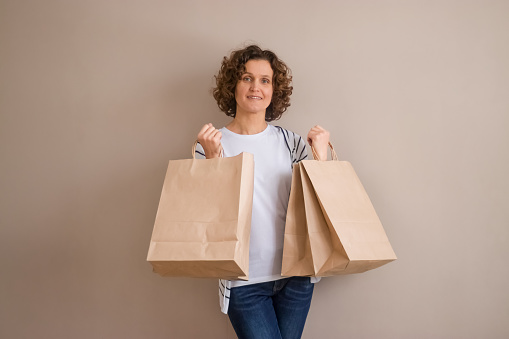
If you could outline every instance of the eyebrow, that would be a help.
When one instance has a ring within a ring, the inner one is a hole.
[[[267,75],[261,75],[261,77],[273,78],[271,76]],[[247,75],[245,74],[251,75],[255,75],[249,72],[244,72],[243,75]]]

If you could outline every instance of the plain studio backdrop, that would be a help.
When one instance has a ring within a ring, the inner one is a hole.
[[[370,196],[399,260],[364,274],[325,278],[317,286],[303,338],[509,338],[509,207],[509,1],[378,1],[207,1],[130,1],[0,0],[0,338],[235,338],[227,317],[220,313],[216,279],[163,278],[153,273],[146,257],[167,163],[171,159],[190,158],[192,143],[203,124],[211,122],[220,128],[230,120],[220,113],[210,92],[223,56],[251,41],[274,51],[291,67],[294,77],[293,104],[277,124],[304,136],[315,123],[328,129],[341,159],[351,161]]]

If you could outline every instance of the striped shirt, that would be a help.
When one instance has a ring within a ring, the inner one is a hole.
[[[306,144],[302,137],[281,127],[268,124],[266,129],[258,134],[250,135],[240,135],[232,132],[225,127],[221,129],[222,135],[221,142],[225,157],[235,156],[245,151],[254,155],[255,168],[254,175],[253,208],[251,227],[249,263],[249,281],[243,281],[219,280],[219,289],[220,305],[223,313],[227,313],[231,288],[252,284],[282,279],[281,269],[284,235],[284,230],[290,190],[293,165],[307,158]],[[204,158],[204,152],[202,147],[198,144],[196,151],[197,158]],[[318,278],[311,281],[316,282]]]

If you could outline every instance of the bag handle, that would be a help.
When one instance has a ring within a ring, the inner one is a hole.
[[[332,162],[333,161],[339,161],[338,158],[337,154],[334,149],[334,148],[330,141],[328,144],[328,145],[330,149],[331,155]],[[313,156],[313,159],[316,160],[320,160],[318,155],[314,147],[312,145],[311,148]]]
[[[196,149],[198,142],[198,140],[195,140],[195,141],[192,148],[192,155],[193,159],[196,159],[195,155],[196,153]],[[224,151],[222,147],[221,145],[221,147],[220,156],[218,157],[223,158],[224,156]]]

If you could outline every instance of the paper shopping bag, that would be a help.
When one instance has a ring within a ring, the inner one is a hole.
[[[195,159],[193,146],[193,159],[183,160],[170,160],[166,173],[147,258],[152,265],[154,271],[163,276],[214,278],[247,280],[249,269],[249,246],[253,191],[254,165],[253,154],[243,153],[235,157],[208,159]]]
[[[283,275],[296,275],[325,276],[363,272],[383,265],[397,259],[388,240],[382,225],[365,190],[350,163],[345,161],[338,161],[332,145],[330,145],[333,161],[305,160],[295,165],[292,180],[291,196],[288,209],[283,258]]]
[[[299,164],[294,164],[293,169],[291,187],[286,219],[285,228],[282,267],[282,276],[310,276],[314,275],[313,262],[313,258],[311,254],[310,239],[308,235],[308,230],[306,220],[306,215],[302,183]]]
[[[330,230],[321,208],[320,203],[314,193],[311,182],[301,165],[295,163],[293,170],[291,189],[285,229],[282,271],[283,276],[324,276],[323,269],[335,267],[346,267],[348,260],[335,233]]]

